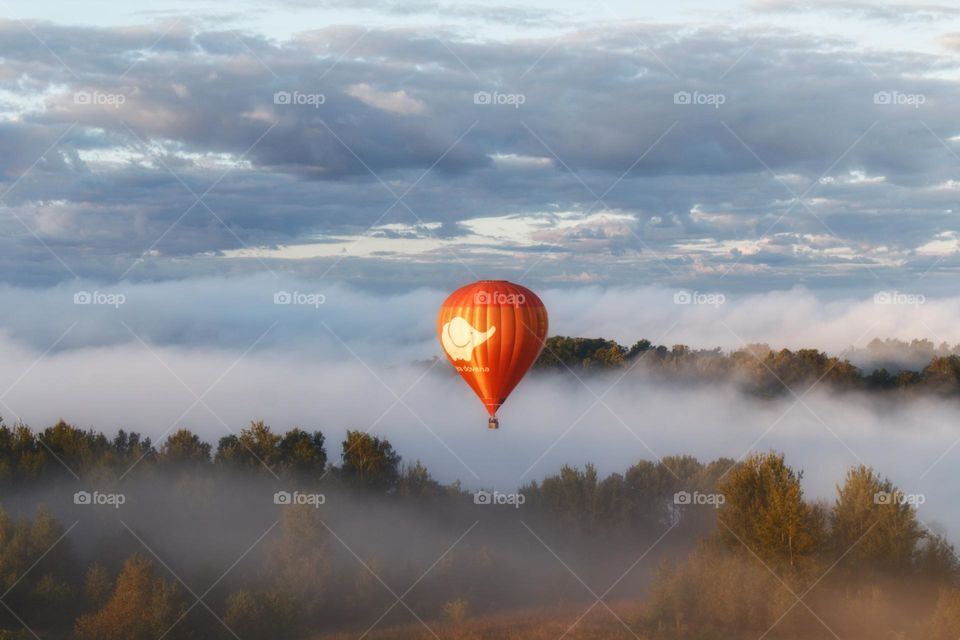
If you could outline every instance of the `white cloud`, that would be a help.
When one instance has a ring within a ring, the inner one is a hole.
[[[527,169],[525,170],[552,168],[555,164],[553,157],[533,156],[511,153],[496,153],[489,156],[499,168],[509,169],[513,170],[520,169]]]
[[[379,90],[366,83],[360,83],[349,86],[346,91],[347,94],[374,108],[403,115],[423,115],[427,113],[427,107],[424,102],[411,96],[404,89],[392,92]]]
[[[960,242],[955,231],[948,231],[936,235],[932,240],[918,247],[916,251],[919,255],[932,256],[944,256],[953,254],[960,250]]]

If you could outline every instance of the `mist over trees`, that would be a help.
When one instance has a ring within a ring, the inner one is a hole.
[[[782,453],[753,454],[733,467],[716,486],[726,500],[719,510],[716,533],[707,536],[686,560],[675,565],[664,561],[654,582],[644,619],[655,627],[658,636],[684,638],[745,637],[864,638],[883,637],[949,639],[960,633],[959,569],[954,549],[943,538],[924,529],[908,496],[865,465],[850,469],[832,505],[806,502],[799,481],[802,474],[786,465]]]
[[[525,485],[500,503],[434,478],[423,461],[402,456],[385,437],[349,428],[342,441],[330,443],[321,430],[297,427],[281,432],[258,420],[212,444],[183,427],[159,441],[122,429],[112,435],[59,422],[41,429],[0,423],[0,593],[0,638],[171,639],[356,637],[369,630],[371,638],[431,637],[434,628],[458,638],[498,636],[505,627],[523,629],[509,637],[627,637],[675,639],[881,637],[951,639],[960,636],[960,563],[951,544],[918,521],[915,504],[877,470],[858,465],[839,478],[833,503],[809,501],[803,494],[803,472],[778,451],[704,462],[683,454],[637,463],[603,477],[594,466],[568,467]],[[810,349],[776,351],[759,344],[729,353],[639,342],[627,348],[605,339],[553,337],[536,365],[542,373],[638,372],[672,382],[733,382],[749,395],[768,398],[819,383],[839,391],[960,394],[960,358],[949,346],[877,340],[856,356],[859,362],[886,362],[868,374],[850,360]],[[593,596],[584,586],[614,584],[614,619],[564,617]],[[930,359],[915,371],[895,364],[919,356]]]
[[[644,373],[668,382],[733,382],[750,395],[773,396],[789,393],[790,388],[799,392],[815,384],[838,391],[905,392],[927,393],[950,397],[960,397],[960,346],[936,345],[927,340],[900,341],[874,339],[863,349],[850,349],[840,356],[832,356],[816,349],[776,350],[765,344],[755,344],[727,353],[719,349],[694,349],[681,343],[670,347],[641,340],[628,347],[608,339],[554,336],[547,339],[535,368],[544,371],[618,371]]]
[[[832,637],[828,629],[842,629],[845,638],[871,638],[893,630],[903,638],[955,638],[960,631],[960,564],[950,544],[922,527],[913,505],[892,483],[868,467],[853,467],[839,483],[833,504],[808,502],[801,487],[802,475],[777,451],[704,463],[688,455],[641,462],[602,478],[593,466],[570,467],[519,488],[522,504],[485,504],[458,485],[438,483],[420,461],[408,464],[386,439],[354,429],[347,432],[332,463],[323,433],[296,428],[281,434],[259,420],[212,446],[184,428],[172,433],[158,446],[138,434],[120,431],[113,437],[61,423],[36,432],[23,425],[0,425],[0,583],[8,609],[0,610],[1,637],[101,639],[300,638],[355,636],[375,627],[370,637],[421,637],[434,628],[461,638],[488,637],[502,625],[526,629],[513,637],[539,637],[562,620],[581,637],[699,638]],[[575,611],[588,597],[583,584],[615,584],[621,623],[556,613],[502,613],[547,610],[558,602]],[[123,505],[74,504],[80,486],[126,497]],[[297,500],[297,496],[323,496],[322,501]]]

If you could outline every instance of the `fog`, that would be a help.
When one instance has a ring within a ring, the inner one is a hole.
[[[639,367],[607,371],[533,371],[500,410],[501,430],[488,431],[484,408],[441,356],[432,321],[443,292],[424,289],[386,295],[337,285],[321,292],[300,282],[245,279],[129,286],[121,306],[73,305],[71,289],[7,291],[19,313],[5,315],[0,340],[0,416],[41,429],[59,420],[111,434],[120,428],[141,432],[158,445],[177,428],[190,428],[210,444],[261,419],[281,433],[295,427],[324,432],[330,461],[336,465],[346,429],[357,429],[387,438],[408,465],[420,459],[439,482],[509,492],[558,472],[563,465],[595,465],[601,478],[645,460],[689,453],[704,462],[771,450],[784,451],[787,463],[801,472],[806,498],[831,502],[849,467],[862,463],[889,477],[904,493],[919,497],[918,515],[924,527],[960,543],[960,486],[953,473],[960,451],[960,401],[914,395],[831,391],[827,382],[770,399],[744,394],[734,381],[682,382]],[[333,567],[314,571],[317,580],[329,570],[350,585],[374,579],[365,562],[399,594],[453,544],[458,552],[436,567],[411,598],[414,607],[434,617],[457,585],[471,583],[471,600],[486,611],[590,599],[579,578],[600,592],[615,580],[663,533],[660,521],[636,527],[622,538],[575,536],[562,524],[523,509],[478,507],[467,493],[442,507],[349,495],[333,484],[318,515],[330,534],[282,544],[317,544]],[[37,485],[5,497],[4,507],[22,515],[45,503],[70,530],[70,544],[81,562],[104,561],[115,571],[130,553],[154,553],[198,593],[250,549],[214,597],[284,571],[269,554],[283,539],[283,509],[272,502],[274,491],[297,489],[268,473],[188,479],[170,485],[144,465],[110,486],[84,474],[59,486]],[[915,306],[875,305],[873,300],[828,301],[804,290],[726,299],[720,306],[674,305],[672,289],[602,289],[544,290],[553,335],[604,336],[628,345],[643,337],[658,343],[736,349],[748,342],[849,352],[853,360],[920,364],[916,349],[887,345],[882,352],[865,348],[874,337],[960,342],[960,332],[948,322],[959,301],[934,299]],[[712,528],[713,507],[671,533],[608,597],[629,598],[641,593],[663,555],[681,558]],[[331,628],[367,626],[394,601],[387,587],[357,587],[357,614],[329,621]],[[73,491],[121,491],[128,501],[119,509],[73,505]],[[324,293],[322,306],[273,305],[274,290]],[[412,616],[398,606],[380,624],[407,624]]]
[[[711,526],[714,509],[694,506],[686,518],[670,527],[651,518],[627,531],[589,535],[528,510],[505,506],[476,505],[468,494],[452,500],[391,500],[330,486],[325,487],[325,503],[316,509],[275,505],[269,475],[256,471],[215,477],[185,476],[172,483],[172,476],[138,475],[105,490],[122,492],[126,501],[120,508],[73,505],[70,487],[46,484],[8,497],[3,507],[16,513],[31,513],[38,502],[51,509],[69,531],[67,546],[82,567],[97,561],[115,572],[134,553],[155,559],[186,588],[205,595],[214,608],[237,589],[280,584],[292,586],[305,603],[320,601],[330,610],[312,630],[384,628],[416,624],[410,612],[436,626],[442,603],[467,596],[473,615],[563,603],[583,609],[592,589],[612,601],[635,596],[647,587],[661,558],[680,559]],[[225,637],[212,618],[200,609],[183,626],[211,625]],[[395,606],[399,594],[404,605]]]
[[[41,353],[54,345],[54,351],[135,342],[132,332],[151,345],[188,347],[201,353],[217,348],[241,353],[255,343],[258,349],[286,350],[319,358],[342,356],[341,339],[359,354],[382,364],[396,364],[440,354],[435,335],[435,314],[447,293],[467,281],[453,278],[447,289],[427,288],[380,290],[317,279],[265,275],[222,278],[195,277],[179,281],[105,284],[91,281],[74,281],[39,289],[0,286],[0,297],[13,312],[0,316],[0,327],[10,338]],[[550,312],[550,334],[611,338],[628,345],[644,337],[658,344],[684,343],[695,347],[735,349],[746,343],[767,343],[778,348],[814,347],[834,353],[865,345],[873,338],[960,343],[960,297],[937,296],[922,290],[896,291],[888,287],[843,294],[801,288],[760,293],[721,289],[698,291],[693,287],[632,286],[628,287],[560,286],[550,283],[524,282],[540,295]],[[74,295],[79,291],[124,295],[121,305],[74,305]],[[273,304],[276,292],[322,295],[323,304]],[[678,292],[690,293],[691,304],[675,304]],[[876,294],[887,304],[875,304]]]
[[[445,364],[389,365],[351,354],[344,346],[339,358],[256,351],[245,354],[136,344],[65,351],[43,357],[6,341],[3,382],[13,388],[1,398],[7,422],[18,416],[37,429],[61,419],[110,433],[120,428],[142,432],[158,443],[175,428],[188,427],[212,443],[260,418],[281,432],[296,426],[324,431],[333,460],[347,427],[387,437],[408,463],[420,458],[440,481],[461,480],[465,487],[510,490],[569,465],[595,464],[601,474],[622,471],[639,460],[687,453],[706,460],[774,449],[785,451],[789,463],[803,470],[807,495],[829,499],[849,466],[863,462],[891,478],[904,492],[925,494],[919,514],[929,526],[944,527],[953,540],[960,528],[958,484],[952,473],[960,448],[955,449],[960,406],[952,402],[932,399],[883,399],[876,395],[832,395],[824,386],[798,398],[788,394],[777,400],[757,400],[723,385],[676,386],[650,379],[638,373],[578,374],[534,373],[520,385],[501,412],[501,430],[487,431],[482,405]]]
[[[364,429],[389,438],[408,462],[419,457],[441,481],[461,479],[466,486],[510,489],[569,464],[593,463],[604,473],[622,470],[639,459],[682,453],[707,459],[775,448],[785,451],[791,463],[805,470],[804,483],[811,494],[828,498],[847,467],[861,461],[876,467],[908,491],[927,494],[920,515],[960,531],[960,515],[949,507],[957,492],[947,473],[956,458],[958,410],[953,403],[920,399],[886,405],[873,397],[850,395],[832,397],[821,387],[797,403],[795,397],[759,402],[717,386],[665,387],[631,374],[614,385],[619,374],[609,376],[533,375],[524,381],[501,412],[501,432],[487,432],[481,405],[442,360],[433,368],[418,364],[439,355],[432,319],[444,293],[428,289],[383,295],[338,284],[325,288],[265,277],[124,285],[125,303],[117,307],[72,304],[74,290],[98,290],[93,282],[37,290],[5,289],[5,299],[19,312],[3,315],[0,339],[0,411],[8,422],[18,418],[39,429],[61,418],[84,428],[138,430],[158,442],[176,427],[189,427],[211,442],[260,418],[280,431],[295,426],[324,430],[333,453],[346,428]],[[551,334],[610,337],[627,344],[645,336],[656,343],[737,349],[747,342],[782,347],[816,347],[836,354],[879,337],[960,342],[960,298],[923,300],[915,305],[875,305],[873,300],[829,300],[802,289],[741,297],[731,294],[718,306],[673,304],[674,291],[657,287],[608,289],[588,288],[543,290],[551,316]],[[321,306],[273,305],[272,295],[279,290],[323,293]]]

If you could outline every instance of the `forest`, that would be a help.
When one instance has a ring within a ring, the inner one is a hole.
[[[79,640],[329,638],[830,638],[898,638],[953,639],[960,635],[960,564],[950,543],[921,524],[914,501],[870,467],[852,467],[829,502],[807,500],[800,485],[803,475],[775,451],[703,462],[687,455],[640,462],[602,478],[594,467],[568,468],[519,488],[522,501],[485,503],[457,483],[440,484],[420,461],[406,462],[387,440],[353,429],[332,452],[322,432],[294,429],[281,433],[258,421],[212,445],[184,428],[158,443],[122,430],[113,437],[60,422],[37,432],[24,425],[0,426],[0,605],[0,638],[72,638]]]
[[[903,341],[894,339],[874,339],[865,348],[851,349],[833,356],[816,349],[773,349],[767,344],[754,344],[729,352],[719,349],[697,349],[681,344],[671,346],[655,345],[645,338],[627,347],[609,339],[555,336],[549,338],[535,366],[538,370],[580,374],[587,371],[622,370],[644,374],[670,382],[711,383],[733,381],[746,393],[760,397],[777,396],[817,384],[834,391],[881,391],[935,395],[949,397],[960,395],[960,346],[934,343],[928,340]]]

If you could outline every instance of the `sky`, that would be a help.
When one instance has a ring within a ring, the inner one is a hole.
[[[569,433],[563,429],[594,402],[586,384],[561,392],[538,378],[504,410],[504,426],[523,424],[509,448],[488,437],[478,402],[440,367],[425,375],[422,364],[441,354],[433,325],[439,304],[452,289],[481,278],[507,278],[538,291],[550,311],[551,333],[734,349],[753,343],[844,351],[881,337],[960,343],[958,200],[960,196],[960,8],[928,2],[713,0],[496,3],[370,0],[240,2],[0,2],[0,416],[42,427],[62,417],[86,428],[135,428],[159,440],[174,426],[192,427],[211,442],[259,417],[283,431],[296,425],[323,429],[334,444],[348,426],[385,434],[404,452],[416,450],[441,479],[508,488],[569,463],[595,462],[607,473],[668,452],[738,458],[769,428],[783,407],[746,405],[722,389],[695,396],[625,386]],[[819,395],[776,425],[762,444],[789,450],[815,496],[827,496],[848,465],[866,461],[935,496],[932,514],[960,531],[953,488],[942,475],[956,456],[956,407],[933,403],[896,412]]]
[[[955,115],[960,45],[960,9],[926,3],[780,2],[593,3],[589,9],[578,3],[307,2],[209,3],[78,3],[5,1],[0,16],[0,203],[0,275],[10,285],[41,288],[79,277],[110,283],[258,273],[285,274],[380,288],[447,287],[482,277],[507,277],[533,284],[698,286],[730,291],[788,289],[798,284],[828,293],[911,286],[932,295],[950,290],[958,265],[955,217],[960,186],[960,132]]]

